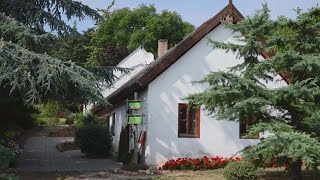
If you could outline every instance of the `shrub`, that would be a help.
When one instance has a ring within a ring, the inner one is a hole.
[[[93,155],[106,156],[110,154],[112,147],[112,139],[107,128],[104,126],[93,124],[91,124],[80,128],[76,130],[76,143],[80,145],[80,148],[82,152],[88,155]]]
[[[17,124],[13,124],[12,123],[8,124],[4,125],[6,126],[0,127],[0,139],[7,142],[8,141],[15,140],[20,136],[23,131],[22,127],[21,129]]]
[[[228,180],[255,180],[257,177],[257,169],[252,163],[245,161],[240,161],[236,162],[230,162],[224,169],[223,176]]]
[[[0,170],[3,169],[5,169],[14,164],[15,160],[16,160],[16,156],[13,150],[10,149],[0,145]]]
[[[37,104],[36,108],[38,111],[38,113],[34,113],[33,116],[36,121],[37,125],[44,126],[55,126],[64,125],[65,121],[65,119],[70,112],[60,103],[55,101],[50,101],[44,104],[38,105]]]
[[[38,126],[57,126],[64,125],[65,123],[65,119],[56,117],[51,118],[36,116],[36,122]]]
[[[124,153],[122,157],[121,158],[121,162],[125,165],[130,164],[131,160],[132,161],[134,154],[134,150],[133,149],[129,152]]]
[[[66,117],[65,124],[66,124],[70,126],[74,124],[75,123],[75,119],[76,119],[78,115],[75,113],[71,113],[67,115],[69,116]]]
[[[18,180],[19,178],[12,174],[8,174],[2,173],[4,174],[0,174],[0,180]]]
[[[206,156],[202,157],[204,158],[198,158],[194,159],[190,158],[179,158],[176,160],[171,160],[167,161],[164,165],[162,165],[160,169],[165,170],[199,170],[216,169],[225,167],[230,161],[238,161],[242,160],[238,157],[234,158],[226,158],[218,157],[218,156],[210,158]]]
[[[95,116],[91,114],[81,115],[83,114],[79,114],[75,117],[76,121],[76,128],[79,128],[84,127],[90,125],[96,125],[101,126],[104,124],[101,121],[97,120]]]
[[[35,109],[31,106],[27,106],[24,101],[20,98],[19,97],[15,97],[14,93],[9,96],[8,97],[9,92],[7,92],[2,88],[0,88],[0,131],[2,127],[8,127],[8,125],[16,125],[24,129],[29,129],[35,126],[34,120],[31,115],[31,113],[35,112]]]
[[[41,105],[38,106],[39,111],[41,112],[41,116],[44,117],[50,118],[57,117],[58,117],[60,113],[64,112],[68,112],[67,111],[61,104],[56,101],[50,101],[45,104]]]
[[[19,144],[12,140],[8,141],[1,141],[0,144],[1,145],[6,148],[8,148],[12,151],[14,152],[15,156],[17,156],[22,153],[23,150]]]
[[[123,127],[120,134],[119,146],[118,153],[118,160],[121,162],[125,164],[129,162],[130,161],[129,150],[128,135],[127,128]]]

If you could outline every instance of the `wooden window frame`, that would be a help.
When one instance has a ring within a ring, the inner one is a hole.
[[[185,103],[179,103],[178,106],[178,138],[200,138],[200,108],[196,107],[195,106],[196,114],[196,133],[194,134],[188,134],[189,129],[190,125],[189,124],[190,118],[189,116],[190,110],[187,104]],[[186,117],[186,128],[187,134],[181,134],[179,133],[180,125],[179,126],[180,118],[180,111],[181,107],[187,108]]]

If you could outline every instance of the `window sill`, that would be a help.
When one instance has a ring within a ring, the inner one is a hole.
[[[180,134],[179,133],[178,138],[200,138],[200,135],[196,135],[184,134]]]

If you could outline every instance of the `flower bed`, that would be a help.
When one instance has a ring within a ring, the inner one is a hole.
[[[202,170],[213,169],[224,168],[227,164],[228,162],[233,161],[239,161],[242,159],[239,157],[229,158],[217,157],[219,156],[213,157],[209,157],[205,156],[202,158],[198,158],[194,159],[190,158],[179,158],[175,160],[170,160],[160,167],[161,170]]]

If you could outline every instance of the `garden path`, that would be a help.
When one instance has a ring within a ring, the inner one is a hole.
[[[49,137],[47,136],[49,132],[56,128],[51,127],[47,127],[34,134],[34,135],[26,140],[23,153],[19,157],[18,161],[17,166],[13,171],[22,172],[55,172],[86,171],[107,171],[115,168],[119,168],[121,165],[117,162],[110,159],[91,159],[83,158],[84,154],[77,150],[70,151],[60,152],[55,147],[57,143],[69,141],[73,141],[73,137]]]

